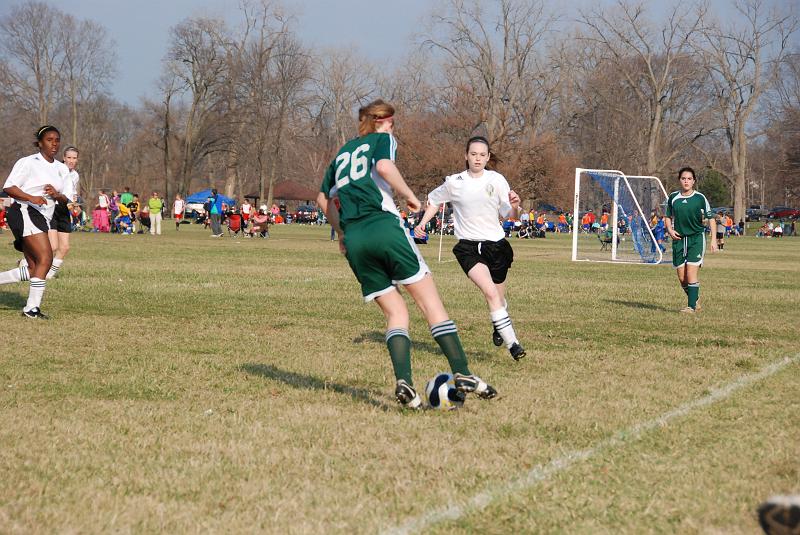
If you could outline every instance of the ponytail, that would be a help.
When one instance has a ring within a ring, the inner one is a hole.
[[[359,136],[363,136],[375,132],[377,123],[390,119],[394,115],[395,111],[394,107],[380,99],[378,99],[359,109]]]

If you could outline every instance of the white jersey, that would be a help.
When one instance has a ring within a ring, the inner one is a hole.
[[[71,201],[76,201],[79,194],[79,182],[80,178],[78,172],[74,169],[69,172],[68,177],[72,184],[73,196],[66,196]]]
[[[4,188],[16,186],[28,195],[44,197],[47,201],[45,205],[40,206],[29,202],[16,200],[17,203],[28,205],[42,213],[48,220],[52,219],[55,206],[55,201],[44,193],[44,186],[49,184],[56,190],[70,199],[75,195],[72,182],[69,178],[69,169],[64,163],[57,160],[49,163],[40,153],[22,158],[16,162],[5,183]]]
[[[506,217],[512,212],[512,207],[508,199],[510,188],[504,176],[492,170],[485,170],[479,178],[472,178],[466,170],[460,173],[446,177],[445,182],[430,193],[427,202],[438,205],[448,201],[452,204],[454,216],[454,230],[457,238],[474,241],[498,241],[506,237],[498,217]]]
[[[183,214],[185,210],[185,201],[181,199],[178,199],[174,201],[173,208],[173,214]]]

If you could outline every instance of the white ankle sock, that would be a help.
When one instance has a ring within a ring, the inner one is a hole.
[[[39,308],[45,291],[46,280],[35,278],[30,278],[30,288],[27,303],[24,309],[25,311],[29,311],[34,308]]]
[[[513,344],[518,342],[517,338],[515,333],[509,316],[505,308],[502,308],[490,313],[490,316],[494,327],[502,337],[507,348],[510,348]]]

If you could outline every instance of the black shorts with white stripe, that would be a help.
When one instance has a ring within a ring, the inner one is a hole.
[[[14,202],[9,208],[6,216],[8,224],[15,238],[14,245],[15,249],[21,252],[23,251],[22,244],[23,237],[41,233],[47,233],[50,227],[47,218],[40,211],[25,204]]]
[[[513,249],[507,240],[504,238],[498,241],[483,241],[459,240],[452,250],[463,271],[466,275],[476,264],[481,263],[487,266],[490,272],[494,284],[502,284],[506,279],[508,270],[513,262]]]

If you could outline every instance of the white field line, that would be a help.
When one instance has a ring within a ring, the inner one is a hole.
[[[590,448],[568,452],[546,464],[541,464],[518,476],[482,491],[470,497],[441,508],[433,509],[421,515],[407,520],[400,525],[382,530],[384,535],[403,535],[422,532],[433,525],[446,520],[456,520],[470,513],[482,510],[496,500],[527,490],[557,473],[570,468],[575,463],[589,459],[606,450],[617,448],[638,439],[645,433],[662,426],[695,410],[711,405],[728,397],[739,390],[773,375],[789,365],[800,362],[800,353],[790,357],[785,357],[755,373],[743,376],[720,388],[713,390],[706,396],[686,403],[653,419],[617,432],[613,435]]]

